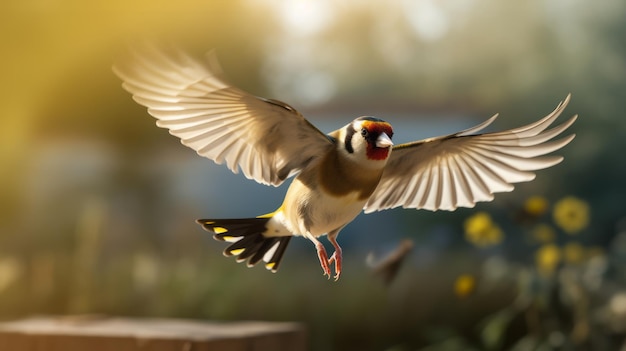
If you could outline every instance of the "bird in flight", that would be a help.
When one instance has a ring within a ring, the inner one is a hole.
[[[479,133],[496,119],[497,115],[474,127],[449,135],[393,145],[393,126],[384,120],[370,116],[358,117],[343,127],[327,134],[320,131],[291,106],[281,101],[254,96],[228,83],[224,78],[214,53],[210,52],[204,62],[177,50],[166,50],[147,45],[140,48],[130,49],[126,63],[113,66],[113,70],[123,81],[122,87],[157,120],[157,126],[164,128],[200,155],[262,184],[277,186],[294,176],[281,205],[273,212],[253,218],[221,219],[198,219],[198,223],[214,234],[215,239],[230,243],[223,253],[251,266],[263,260],[267,269],[276,272],[292,236],[301,236],[313,242],[324,275],[339,279],[342,268],[342,250],[337,241],[338,233],[362,211],[366,213],[399,207],[432,210],[454,210],[459,207],[473,207],[478,201],[492,201],[495,193],[512,191],[515,183],[534,180],[536,171],[558,164],[564,158],[548,154],[565,146],[574,138],[574,134],[553,140],[575,122],[577,115],[548,130],[568,104],[570,95],[545,117],[531,124],[501,132]],[[335,251],[330,256],[319,238],[325,235]]]

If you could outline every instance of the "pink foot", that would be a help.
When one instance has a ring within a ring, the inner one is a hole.
[[[335,274],[334,279],[336,282],[339,278],[341,274],[342,264],[342,257],[341,250],[337,251],[335,251],[328,261],[329,264],[335,263]]]
[[[321,267],[323,269],[324,275],[325,276],[327,275],[330,280],[331,274],[331,269],[330,271],[329,261],[326,250],[325,249],[323,245],[319,242],[316,243],[316,248]]]
[[[342,250],[337,241],[336,240],[337,233],[333,234],[335,235],[330,235],[329,234],[328,239],[334,247],[335,251],[329,260],[329,264],[333,262],[334,262],[335,266],[335,274],[334,279],[336,282],[339,278],[341,274],[342,268]]]

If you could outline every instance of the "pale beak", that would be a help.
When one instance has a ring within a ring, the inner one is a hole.
[[[392,141],[387,134],[383,132],[379,136],[376,140],[376,147],[383,148],[389,147],[394,145]]]

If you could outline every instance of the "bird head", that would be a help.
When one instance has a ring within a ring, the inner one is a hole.
[[[351,158],[355,158],[359,161],[386,161],[389,156],[393,143],[391,139],[393,135],[393,130],[390,124],[378,118],[366,116],[367,117],[360,117],[354,120],[344,128],[343,142],[345,151],[349,154]]]

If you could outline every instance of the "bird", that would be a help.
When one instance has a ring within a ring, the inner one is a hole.
[[[394,145],[392,124],[373,116],[357,117],[340,129],[324,134],[291,105],[278,100],[256,96],[229,83],[220,67],[215,51],[209,51],[204,59],[197,58],[178,48],[145,45],[128,48],[124,60],[113,64],[113,71],[122,81],[122,87],[157,120],[157,126],[166,129],[198,154],[261,184],[278,187],[292,177],[282,204],[274,211],[251,218],[197,219],[198,223],[216,239],[228,243],[223,253],[250,267],[262,261],[268,271],[277,272],[292,236],[303,237],[313,243],[324,276],[338,280],[342,271],[342,249],[337,240],[339,232],[360,214],[396,208],[454,211],[458,207],[474,207],[477,202],[493,200],[495,193],[513,191],[515,183],[531,181],[536,177],[534,171],[554,166],[563,160],[562,156],[546,155],[564,147],[575,137],[574,133],[554,140],[577,120],[577,114],[549,130],[571,99],[571,93],[548,115],[528,125],[498,132],[481,132],[497,118],[498,114],[475,126],[452,134]],[[335,250],[330,256],[320,240],[324,235]]]
[[[373,252],[370,252],[366,258],[366,264],[370,267],[373,274],[379,277],[386,286],[390,285],[396,277],[405,260],[412,250],[414,246],[413,240],[409,239],[403,239],[391,252],[379,259],[376,258]]]

